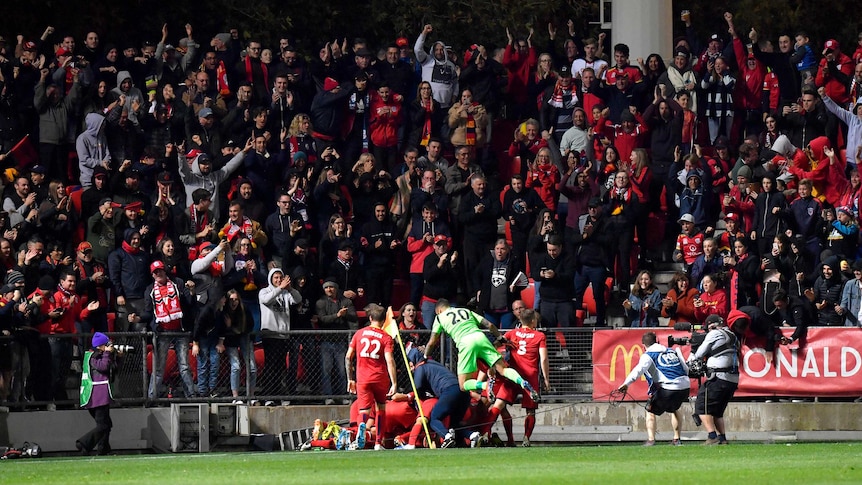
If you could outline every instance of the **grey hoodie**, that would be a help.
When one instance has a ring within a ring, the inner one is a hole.
[[[98,166],[105,160],[111,161],[111,156],[108,150],[107,139],[104,132],[105,117],[97,113],[88,113],[85,119],[86,130],[78,136],[76,142],[76,150],[79,161],[80,173],[80,183],[85,188],[92,186],[92,176],[94,169]]]
[[[111,92],[117,100],[122,95],[126,96],[124,107],[128,113],[128,120],[136,126],[139,124],[138,113],[133,110],[132,106],[133,100],[137,100],[137,102],[141,104],[139,108],[143,113],[146,100],[140,90],[132,84],[132,86],[128,92],[123,92],[120,87],[125,80],[132,80],[131,74],[127,71],[119,71],[117,75],[117,87],[113,88]]]
[[[459,96],[458,72],[457,67],[447,58],[442,61],[435,59],[434,52],[436,45],[443,45],[445,51],[445,46],[441,40],[433,43],[428,53],[424,51],[424,45],[426,38],[424,31],[418,38],[414,46],[414,52],[422,68],[422,80],[431,83],[433,98],[439,102],[442,108],[448,109],[453,103],[453,97]]]
[[[283,270],[279,268],[272,268],[267,275],[268,286],[259,291],[259,297],[261,316],[261,333],[263,337],[286,338],[290,330],[290,305],[298,305],[302,299],[301,294],[291,286],[286,289],[281,289],[272,283],[273,276],[276,272],[284,274]]]

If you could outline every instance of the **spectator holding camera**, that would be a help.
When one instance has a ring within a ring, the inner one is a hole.
[[[704,322],[709,330],[704,341],[698,349],[689,359],[689,364],[696,359],[706,359],[707,381],[699,388],[695,406],[695,413],[708,432],[707,445],[728,444],[724,417],[724,413],[738,386],[739,380],[740,338],[748,327],[750,317],[738,310],[731,310],[727,322],[718,315],[710,315]]]
[[[673,438],[671,442],[672,446],[681,446],[680,431],[682,419],[681,404],[688,400],[691,384],[688,375],[688,367],[679,348],[670,349],[658,343],[655,332],[646,332],[641,339],[645,348],[636,367],[632,370],[618,390],[624,393],[629,386],[645,374],[649,387],[649,398],[646,405],[647,415],[646,421],[647,439],[643,446],[655,446],[656,417],[668,412],[672,413]]]

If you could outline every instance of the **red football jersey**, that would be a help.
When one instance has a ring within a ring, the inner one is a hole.
[[[393,352],[393,339],[381,329],[366,327],[356,332],[351,340],[350,348],[354,349],[357,361],[356,372],[357,382],[362,383],[385,382],[389,386],[389,378],[385,356],[385,352]]]
[[[514,368],[526,379],[535,385],[539,374],[540,363],[539,348],[546,348],[546,339],[545,334],[537,330],[524,327],[510,330],[504,336],[512,342],[514,346],[511,350],[511,355],[509,364]]]

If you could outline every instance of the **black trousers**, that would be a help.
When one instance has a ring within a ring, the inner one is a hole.
[[[88,409],[88,411],[95,421],[97,426],[78,439],[85,450],[90,451],[95,450],[101,454],[108,453],[111,449],[109,442],[110,434],[112,427],[112,421],[110,415],[110,405],[106,405]]]

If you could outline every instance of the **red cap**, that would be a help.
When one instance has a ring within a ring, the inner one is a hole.
[[[839,50],[839,46],[840,46],[837,40],[833,39],[830,39],[825,42],[824,46],[824,50]]]
[[[35,43],[31,41],[30,41],[23,43],[23,50],[26,51],[36,51],[37,47]]]
[[[396,45],[399,47],[407,47],[409,44],[409,40],[405,37],[398,37],[396,40]]]
[[[434,237],[433,241],[434,245],[440,242],[444,242],[448,244],[448,237],[442,234],[439,234]]]
[[[330,91],[334,89],[339,86],[339,85],[338,81],[330,77],[327,77],[324,82],[324,90],[326,91]]]
[[[152,262],[150,266],[150,270],[152,274],[153,273],[159,269],[164,270],[165,266],[163,262],[159,260],[155,260],[157,261]]]
[[[124,209],[126,209],[134,211],[138,211],[142,209],[143,208],[143,204],[139,201],[135,201],[124,206]]]
[[[197,149],[192,149],[186,154],[186,158],[189,159],[193,159],[197,157],[202,153],[203,153],[201,150]]]
[[[91,243],[85,241],[80,243],[77,247],[77,252],[82,252],[93,249]]]
[[[736,222],[739,222],[739,215],[735,213],[729,213],[725,215],[724,220],[732,220]]]
[[[64,48],[60,48],[55,52],[56,57],[67,56],[71,55],[71,51],[68,50]]]
[[[216,246],[214,243],[206,241],[207,242],[202,242],[198,247],[198,252],[199,256],[204,250],[212,249]]]

